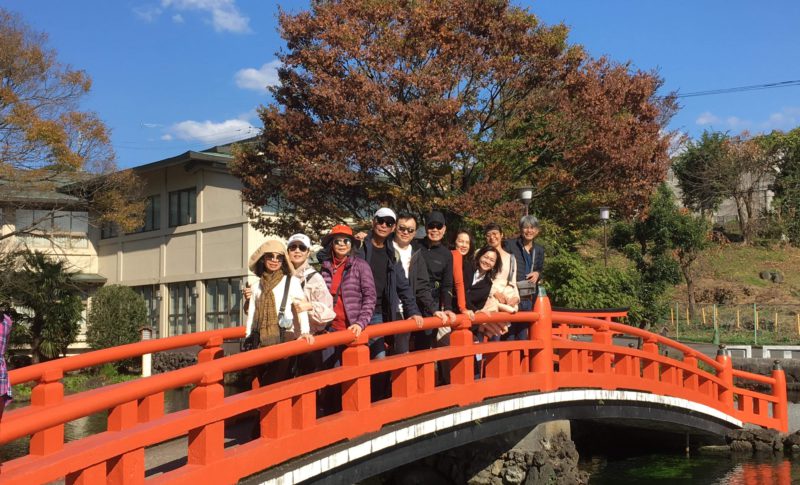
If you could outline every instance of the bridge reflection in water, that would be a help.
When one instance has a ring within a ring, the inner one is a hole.
[[[541,295],[532,313],[479,315],[474,323],[529,322],[531,340],[473,344],[470,320],[461,315],[453,326],[450,346],[370,361],[367,339],[418,330],[414,322],[404,321],[370,327],[356,340],[348,331],[319,336],[312,346],[301,340],[222,358],[223,339],[244,337],[241,327],[148,341],[11,371],[11,383],[37,381],[30,406],[7,412],[0,427],[0,445],[24,436],[31,436],[29,455],[2,463],[0,478],[4,483],[33,484],[65,478],[67,483],[145,483],[146,454],[162,442],[188,437],[183,465],[152,477],[148,481],[163,483],[232,483],[255,474],[289,483],[323,477],[403,447],[421,449],[419,445],[449,433],[470,441],[476,433],[458,433],[463,429],[479,429],[481,420],[498,422],[524,415],[533,420],[578,412],[617,414],[634,409],[633,419],[685,423],[696,433],[720,433],[747,423],[787,431],[787,404],[784,372],[776,368],[770,377],[733,370],[730,357],[724,354],[712,359],[668,338],[611,321],[625,313],[553,311],[546,296]],[[117,360],[192,345],[202,345],[196,366],[64,397],[60,380],[65,372]],[[346,345],[341,367],[225,397],[222,385],[224,374],[335,345]],[[108,409],[107,431],[64,444],[64,423]],[[257,413],[259,437],[247,442],[226,442],[226,420]],[[327,386],[342,386],[342,412],[317,418],[317,391]],[[188,409],[164,414],[164,392],[192,384]],[[377,402],[370,402],[370,376],[391,373],[391,397]],[[450,384],[436,385],[434,368],[439,361],[450,362]],[[617,335],[642,339],[641,349],[613,343]],[[485,359],[485,374],[476,379],[473,369],[476,353]],[[758,392],[735,385],[742,380],[770,391]],[[424,328],[435,329],[442,324],[437,318],[425,319]],[[343,442],[348,451],[324,454],[334,445]],[[321,454],[319,460],[301,462],[311,452]],[[659,354],[659,346],[669,348],[669,356]]]

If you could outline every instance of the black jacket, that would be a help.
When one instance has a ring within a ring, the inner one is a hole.
[[[438,309],[433,298],[429,279],[430,277],[426,261],[421,252],[418,248],[414,248],[412,254],[409,270],[409,274],[408,278],[412,293],[415,295],[417,306],[422,313],[422,316],[427,317],[432,316]]]
[[[443,308],[448,309],[452,307],[452,301],[454,289],[453,280],[453,264],[452,253],[445,245],[441,244],[431,246],[428,240],[424,239],[417,245],[425,258],[429,273],[431,290],[433,299],[438,309]]]
[[[490,294],[492,284],[492,280],[487,276],[482,279],[473,285],[473,280],[476,268],[471,260],[465,258],[463,262],[463,276],[467,310],[478,311],[483,309]]]
[[[384,315],[385,321],[394,321],[400,319],[399,308],[399,303],[402,303],[404,311],[406,317],[422,314],[417,306],[411,287],[395,251],[391,238],[386,239],[384,248],[378,249],[372,243],[372,232],[370,231],[365,239],[353,251],[353,255],[369,261],[373,250],[384,250],[388,253],[387,280],[383,297],[388,306],[388,314]]]

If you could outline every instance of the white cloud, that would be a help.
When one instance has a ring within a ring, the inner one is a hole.
[[[215,30],[219,32],[247,33],[251,31],[249,25],[249,18],[241,14],[234,0],[161,0],[162,7],[167,8],[172,8],[179,11],[187,11],[196,10],[209,13],[211,14],[211,23]]]
[[[706,111],[701,114],[696,120],[696,124],[700,125],[704,125],[713,124],[719,122],[719,118],[710,112]]]
[[[162,136],[162,140],[170,140],[177,139],[187,141],[198,141],[210,144],[219,144],[239,140],[247,137],[256,135],[259,131],[250,122],[245,119],[231,119],[217,123],[209,120],[203,121],[186,120],[172,125],[166,134]]]
[[[281,61],[277,59],[263,65],[259,69],[251,68],[242,69],[236,72],[235,76],[236,85],[241,88],[263,92],[267,87],[279,84],[277,71],[282,66]]]
[[[160,8],[150,5],[152,6],[140,6],[133,8],[133,12],[140,18],[146,22],[150,23],[155,21],[159,17],[162,12]]]
[[[184,19],[182,15],[180,14],[176,14],[172,16],[172,19],[175,24],[176,23],[180,24],[184,23]]]
[[[759,127],[765,131],[780,130],[787,130],[792,129],[800,125],[800,108],[796,107],[784,107],[778,112],[771,113],[766,121],[759,124]]]

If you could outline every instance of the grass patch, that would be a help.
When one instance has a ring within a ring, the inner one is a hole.
[[[141,376],[137,374],[126,374],[117,372],[112,366],[108,364],[99,368],[94,368],[66,375],[61,381],[64,387],[64,391],[65,395],[73,394],[122,382],[138,379]],[[30,401],[32,390],[36,383],[34,382],[25,383],[13,386],[13,397],[15,401]]]

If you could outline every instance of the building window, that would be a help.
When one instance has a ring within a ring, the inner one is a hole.
[[[195,223],[196,221],[196,188],[182,190],[169,192],[169,226],[172,227]]]
[[[25,234],[20,237],[29,245],[35,247],[48,247],[52,245],[63,248],[88,248],[88,211],[64,211],[17,209],[16,214],[16,231],[34,231],[30,234]]]
[[[160,229],[160,195],[154,195],[147,198],[146,202],[144,222],[143,226],[134,232],[135,233],[154,231]]]
[[[206,281],[205,316],[205,329],[208,330],[220,329],[226,327],[233,327],[241,325],[241,291],[239,285],[241,280],[238,278],[226,278]]]
[[[111,222],[104,222],[101,226],[101,239],[106,239],[111,238],[118,237],[119,233],[118,228],[116,224]]]
[[[168,285],[169,297],[169,312],[168,316],[169,332],[170,336],[196,332],[195,303],[196,287],[194,282],[181,282],[179,283],[173,283]]]
[[[131,288],[144,299],[147,311],[147,319],[145,325],[151,327],[152,331],[152,338],[159,338],[159,326],[160,302],[159,285],[144,285]]]

